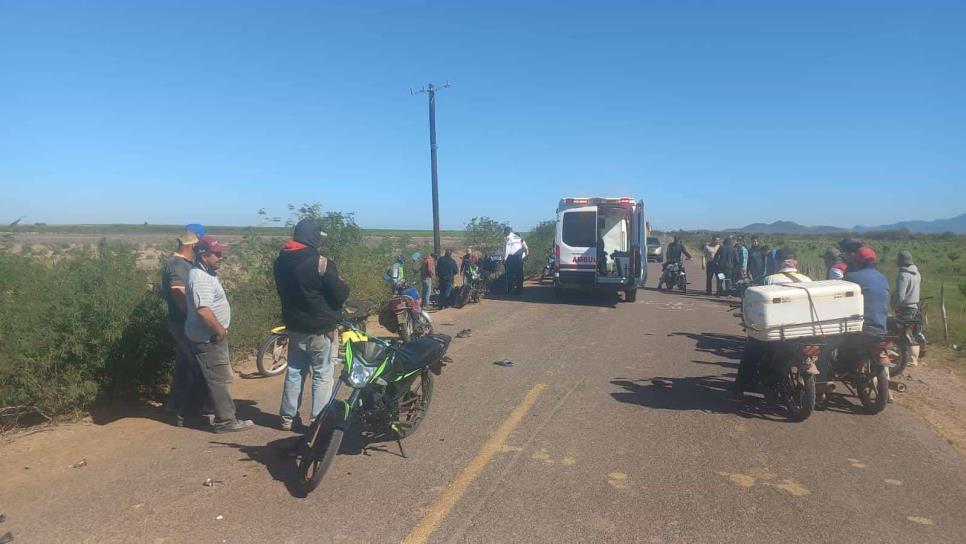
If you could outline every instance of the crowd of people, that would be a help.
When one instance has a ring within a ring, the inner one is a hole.
[[[483,255],[470,246],[462,256],[458,264],[451,248],[446,248],[443,255],[431,254],[423,256],[418,253],[413,254],[413,260],[417,263],[419,279],[419,292],[423,306],[427,307],[435,300],[436,308],[441,310],[451,306],[452,297],[457,278],[466,283],[468,275],[475,274]],[[528,251],[527,243],[510,227],[505,227],[503,232],[504,244],[503,264],[508,294],[521,294],[524,277],[524,264]],[[406,259],[402,256],[398,256],[385,272],[384,278],[394,293],[406,284]],[[433,298],[434,284],[437,295]]]
[[[218,275],[221,261],[228,248],[207,233],[201,224],[189,224],[177,238],[177,248],[166,260],[161,273],[161,292],[167,304],[167,324],[176,348],[176,357],[166,409],[173,414],[177,426],[202,427],[208,424],[208,415],[213,413],[212,430],[217,433],[244,431],[253,428],[253,421],[238,419],[230,389],[233,377],[229,359],[228,333],[231,320],[230,304]],[[333,376],[338,354],[337,329],[350,288],[340,276],[337,264],[321,253],[322,244],[327,235],[315,220],[305,218],[294,227],[292,239],[283,244],[272,268],[288,338],[288,362],[279,409],[281,430],[291,430],[299,421],[299,411],[307,376],[312,375],[310,420],[317,418],[333,392]],[[438,288],[437,309],[447,308],[457,276],[466,276],[479,260],[480,254],[469,247],[458,265],[450,248],[441,256],[431,255],[418,258],[420,283],[423,300],[429,302],[435,280]],[[504,230],[504,258],[508,292],[520,294],[523,283],[523,263],[528,250],[522,238],[508,227]],[[405,259],[399,256],[388,268],[384,277],[395,288],[405,282]]]

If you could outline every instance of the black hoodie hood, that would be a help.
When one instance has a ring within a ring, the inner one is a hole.
[[[294,227],[293,236],[294,240],[317,249],[320,247],[322,239],[321,228],[315,220],[311,219],[303,219]]]

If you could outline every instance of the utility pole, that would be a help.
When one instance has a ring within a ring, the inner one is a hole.
[[[432,200],[433,208],[433,221],[434,253],[438,256],[440,253],[440,231],[438,189],[437,156],[436,130],[435,97],[437,90],[441,88],[447,88],[451,86],[449,80],[438,86],[431,83],[420,89],[410,89],[412,95],[423,93],[428,94],[429,100],[429,113],[431,157]]]

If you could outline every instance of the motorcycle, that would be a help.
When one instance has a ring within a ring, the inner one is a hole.
[[[305,495],[316,489],[338,453],[345,433],[355,425],[362,424],[362,430],[376,437],[390,436],[396,439],[401,455],[405,456],[401,441],[415,432],[425,417],[432,399],[433,375],[439,375],[451,338],[443,334],[433,334],[408,342],[367,337],[360,331],[355,331],[361,339],[347,342],[345,363],[330,400],[295,449],[298,467],[298,487]],[[353,389],[347,400],[336,400],[342,384]]]
[[[899,356],[895,368],[890,370],[890,376],[901,376],[906,369],[909,358],[909,353],[913,347],[919,346],[919,360],[923,359],[926,354],[927,342],[923,330],[923,313],[918,308],[911,317],[899,317],[889,318],[888,327],[890,335],[895,337]],[[910,314],[901,310],[897,313],[906,316]]]
[[[259,375],[269,377],[280,374],[287,369],[287,349],[289,338],[285,325],[283,325],[272,328],[269,334],[260,344],[256,355],[256,364]],[[367,319],[372,314],[372,302],[364,300],[349,300],[344,304],[342,317],[353,325],[357,330],[365,331]],[[344,342],[340,342],[340,355],[342,355],[344,347]]]
[[[846,335],[840,345],[833,349],[830,357],[829,382],[840,381],[854,394],[858,397],[862,405],[869,413],[876,414],[884,410],[889,400],[890,369],[895,367],[894,359],[899,355],[895,350],[895,339],[885,334],[878,335],[862,333]],[[827,390],[820,395],[820,405],[824,405],[827,393],[835,389],[826,385]]]
[[[422,307],[419,293],[408,280],[395,286],[393,295],[388,303],[379,312],[379,324],[394,334],[398,334],[402,340],[406,341],[433,333],[433,327],[432,320],[428,314]]]
[[[468,303],[481,303],[486,289],[486,281],[477,264],[469,264],[465,272],[463,285],[459,289],[454,291],[452,305],[456,308],[461,308]]]
[[[662,283],[669,291],[675,287],[679,287],[685,294],[687,290],[687,281],[686,274],[683,263],[679,262],[665,264],[662,275],[659,280],[658,289],[661,289]]]
[[[809,417],[815,408],[816,400],[816,377],[819,373],[817,363],[822,348],[812,338],[794,340],[787,340],[780,342],[760,342],[756,344],[749,343],[745,349],[760,349],[761,353],[748,355],[757,357],[758,362],[756,375],[749,380],[740,375],[739,380],[743,380],[750,389],[759,384],[769,401],[783,405],[791,421],[803,421]]]
[[[555,258],[552,249],[547,258],[547,261],[541,272],[539,282],[542,284],[546,282],[553,282],[554,274],[556,265],[555,264]]]

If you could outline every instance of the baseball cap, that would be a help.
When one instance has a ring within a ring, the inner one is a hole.
[[[228,250],[227,246],[219,242],[212,236],[206,235],[198,242],[195,248],[196,253],[203,254],[222,253]]]
[[[206,234],[205,229],[201,224],[193,223],[185,226],[185,230],[190,231],[196,235],[198,239],[204,238]]]
[[[877,256],[875,252],[871,248],[863,246],[856,250],[854,254],[854,258],[858,261],[867,264],[874,264],[877,260]]]
[[[193,245],[198,243],[199,237],[193,232],[189,230],[184,230],[176,239],[183,245]]]

